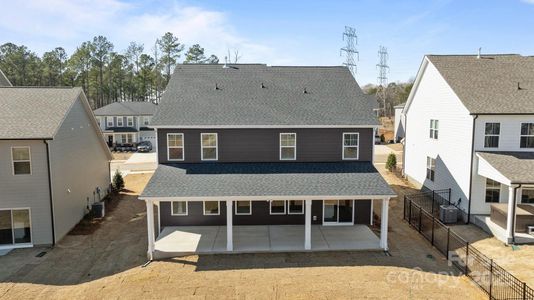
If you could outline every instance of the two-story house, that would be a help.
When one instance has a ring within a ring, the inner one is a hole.
[[[429,55],[424,57],[413,88],[404,109],[406,137],[405,142],[404,173],[413,182],[430,190],[452,188],[452,199],[465,213],[468,220],[491,232],[498,238],[507,243],[533,241],[532,236],[527,234],[529,227],[534,225],[534,109],[534,57],[515,55]]]
[[[142,141],[149,141],[153,144],[156,142],[155,131],[149,127],[151,120],[157,109],[157,105],[150,102],[134,102],[128,101],[126,102],[115,102],[94,110],[95,116],[106,141],[109,147],[125,144],[136,144]]]
[[[0,87],[0,105],[1,109],[0,126],[0,249],[27,247],[35,245],[53,245],[68,233],[82,218],[88,211],[89,206],[103,198],[108,192],[110,181],[109,162],[112,156],[103,139],[82,89],[78,88],[10,87]]]
[[[159,166],[140,197],[147,205],[149,244],[149,257],[166,255],[162,253],[209,252],[288,251],[342,249],[387,249],[387,217],[389,200],[395,194],[373,166],[373,133],[379,124],[373,112],[374,104],[362,91],[346,67],[273,67],[260,64],[240,64],[231,66],[213,65],[179,65],[174,72],[151,125],[157,132]],[[380,240],[368,227],[373,217],[373,201],[382,204]],[[192,248],[179,248],[192,241],[196,241]]]

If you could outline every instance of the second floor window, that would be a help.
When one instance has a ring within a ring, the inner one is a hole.
[[[167,136],[168,156],[168,160],[184,160],[184,137],[182,133],[168,133]]]
[[[124,126],[123,121],[123,117],[117,117],[117,125],[118,127],[122,127]]]
[[[217,160],[218,158],[218,148],[217,133],[202,133],[201,136],[201,159],[204,160]]]
[[[498,148],[499,146],[500,124],[501,123],[486,123],[485,126],[485,134],[484,147],[487,148]]]
[[[534,148],[534,123],[521,123],[521,129],[520,144],[520,148]]]
[[[426,166],[427,171],[426,178],[431,181],[433,182],[435,178],[435,159],[430,157],[427,157],[427,168]]]
[[[295,160],[296,158],[296,133],[280,133],[280,160]]]
[[[148,125],[150,124],[150,117],[148,116],[144,116],[143,119],[143,125],[147,126]]]
[[[113,117],[106,117],[107,127],[112,127],[114,126],[114,122]]]
[[[31,162],[30,147],[11,147],[12,154],[13,174],[16,175],[27,175],[31,174]]]
[[[359,156],[359,133],[343,133],[343,149],[342,158],[345,160],[357,160]]]
[[[134,122],[133,117],[127,117],[127,125],[128,127],[132,127],[134,126]]]
[[[430,138],[433,139],[438,139],[439,125],[439,120],[430,119]]]

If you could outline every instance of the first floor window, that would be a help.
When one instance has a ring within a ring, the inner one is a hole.
[[[486,178],[486,191],[485,202],[488,203],[498,203],[500,198],[500,192],[501,184],[498,182],[488,178]]]
[[[0,245],[4,245],[29,244],[32,242],[31,237],[30,214],[29,209],[9,209],[7,210],[0,210]]]
[[[438,139],[439,125],[439,120],[430,119],[430,138],[433,139]]]
[[[12,155],[13,171],[14,175],[20,175],[31,174],[31,162],[30,147],[14,147],[10,150],[12,150]]]
[[[274,200],[270,201],[270,214],[285,214],[286,212],[286,208],[285,201],[283,200]]]
[[[523,188],[522,191],[521,203],[523,203],[534,204],[534,188]]]
[[[184,160],[184,138],[183,134],[179,133],[168,133],[167,136],[168,156],[168,160]]]
[[[342,158],[346,160],[357,160],[359,155],[359,133],[343,133],[343,156]]]
[[[485,126],[485,134],[484,147],[487,148],[498,148],[499,146],[500,124],[501,123],[486,123]]]
[[[133,142],[133,135],[131,134],[122,134],[120,135],[121,139],[121,143],[124,144],[132,144]]]
[[[215,133],[201,133],[201,159],[204,160],[217,160],[218,158],[218,148],[217,150],[218,145],[217,134]]]
[[[435,177],[435,159],[430,157],[427,157],[427,171],[426,178],[431,181],[434,181]]]
[[[522,122],[521,127],[520,148],[534,148],[534,123],[523,123]]]
[[[187,202],[185,201],[173,201],[172,204],[172,211],[171,215],[176,216],[184,216],[188,215],[188,209]]]
[[[280,133],[280,160],[295,160],[296,158],[296,133]]]
[[[303,214],[304,212],[304,200],[291,200],[289,201],[288,202],[288,213],[291,214]]]
[[[219,201],[204,201],[204,215],[218,215],[220,214],[219,207]]]
[[[238,215],[251,215],[251,201],[236,201],[235,206],[235,214]]]

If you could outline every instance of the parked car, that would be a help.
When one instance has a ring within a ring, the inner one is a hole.
[[[148,152],[152,151],[152,145],[150,141],[141,141],[137,146],[137,151],[140,152]]]

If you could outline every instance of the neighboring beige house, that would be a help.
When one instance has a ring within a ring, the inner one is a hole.
[[[68,233],[82,218],[93,203],[103,198],[108,192],[110,181],[109,162],[112,158],[81,88],[53,88],[0,86],[0,101],[2,109],[0,124],[0,249],[31,247],[35,245],[53,245]]]

